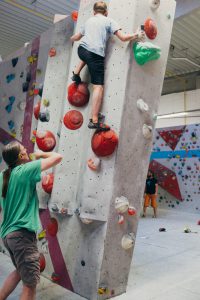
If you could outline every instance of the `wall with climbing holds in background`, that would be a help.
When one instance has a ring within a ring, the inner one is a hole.
[[[109,7],[109,16],[117,21],[126,32],[133,32],[143,24],[147,37],[146,42],[135,45],[121,42],[114,37],[110,39],[107,50],[105,68],[105,87],[102,117],[112,129],[106,132],[93,132],[87,128],[91,106],[92,91],[87,70],[81,75],[83,82],[76,86],[71,81],[72,72],[79,61],[77,54],[77,42],[72,47],[69,38],[73,29],[70,17],[55,27],[49,47],[47,69],[44,84],[44,89],[41,101],[38,104],[38,98],[34,103],[34,118],[39,120],[38,125],[32,136],[27,131],[25,142],[36,140],[36,147],[44,151],[56,150],[63,154],[63,162],[54,169],[44,174],[42,186],[38,188],[40,203],[40,214],[42,229],[38,234],[41,257],[41,271],[54,282],[88,299],[106,299],[124,293],[126,289],[136,234],[151,147],[156,114],[164,77],[175,9],[175,1],[142,0],[128,1],[106,0]],[[77,33],[82,25],[92,14],[92,7],[96,0],[81,0],[76,27]],[[36,70],[36,51],[33,50],[30,59]],[[24,87],[25,91],[29,85],[25,83]],[[8,80],[13,80],[11,75]],[[29,152],[33,148],[32,143]]]
[[[155,172],[159,185],[159,190],[158,203],[160,208],[175,209],[192,213],[199,213],[200,207],[200,128],[200,124],[192,124],[192,125],[173,127],[158,129],[157,128],[154,136],[153,149],[151,156],[150,169]]]
[[[33,138],[32,132],[37,126],[37,121],[33,114],[34,105],[41,99],[43,90],[43,85],[46,71],[46,67],[51,39],[51,28],[49,30],[33,40],[25,44],[23,48],[20,49],[8,59],[0,63],[0,144],[0,170],[4,170],[5,166],[1,156],[2,150],[2,146],[8,143],[8,142],[16,140],[20,142],[27,148],[29,153],[33,151],[35,138]]]

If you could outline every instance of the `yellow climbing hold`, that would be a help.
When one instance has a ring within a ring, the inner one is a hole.
[[[45,238],[46,236],[46,230],[42,230],[39,234],[38,232],[38,240],[41,240]]]
[[[36,137],[34,135],[31,139],[31,142],[34,143],[36,142]]]
[[[34,90],[32,88],[29,92],[29,96],[33,96],[34,94]]]
[[[37,56],[32,56],[34,55],[30,56],[27,58],[27,61],[31,64],[32,64],[37,61]]]
[[[98,288],[98,294],[101,295],[108,294],[109,292],[107,288],[108,287],[102,287]]]

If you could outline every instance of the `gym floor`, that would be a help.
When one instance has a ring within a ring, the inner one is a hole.
[[[130,272],[129,281],[127,289],[127,293],[113,298],[115,300],[131,300],[135,299],[146,300],[196,300],[200,299],[200,228],[197,224],[200,217],[196,214],[189,214],[176,211],[158,210],[158,219],[153,219],[150,214],[150,208],[147,217],[140,220],[134,254]],[[52,300],[56,299],[65,300],[79,300],[84,299],[77,295],[71,293],[47,280],[48,279],[42,278],[37,290],[37,300]],[[13,268],[9,258],[0,252],[0,285],[6,276]],[[20,285],[8,300],[15,300],[19,298],[21,288]],[[186,227],[191,229],[192,233],[183,233]],[[159,232],[160,227],[166,228],[166,232]]]

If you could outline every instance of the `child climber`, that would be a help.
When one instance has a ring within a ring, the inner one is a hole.
[[[83,67],[87,64],[91,78],[91,82],[93,85],[92,114],[92,115],[88,125],[89,129],[96,129],[100,130],[105,131],[109,130],[110,128],[101,123],[101,116],[99,113],[101,106],[103,98],[104,84],[104,63],[105,51],[108,38],[113,34],[118,37],[121,41],[125,42],[132,41],[139,41],[144,39],[145,35],[144,31],[139,30],[135,33],[131,34],[124,34],[121,29],[119,25],[112,19],[107,17],[108,14],[106,2],[100,1],[95,3],[93,8],[94,16],[90,17],[86,22],[84,26],[81,28],[80,32],[71,37],[72,42],[82,40],[78,48],[78,54],[81,61],[74,70],[72,80],[77,84],[81,83],[80,73]]]

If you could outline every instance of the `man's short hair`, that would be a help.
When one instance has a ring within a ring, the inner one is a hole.
[[[95,13],[101,13],[103,14],[107,12],[107,6],[105,2],[101,1],[97,2],[96,2],[93,7],[93,9]]]

